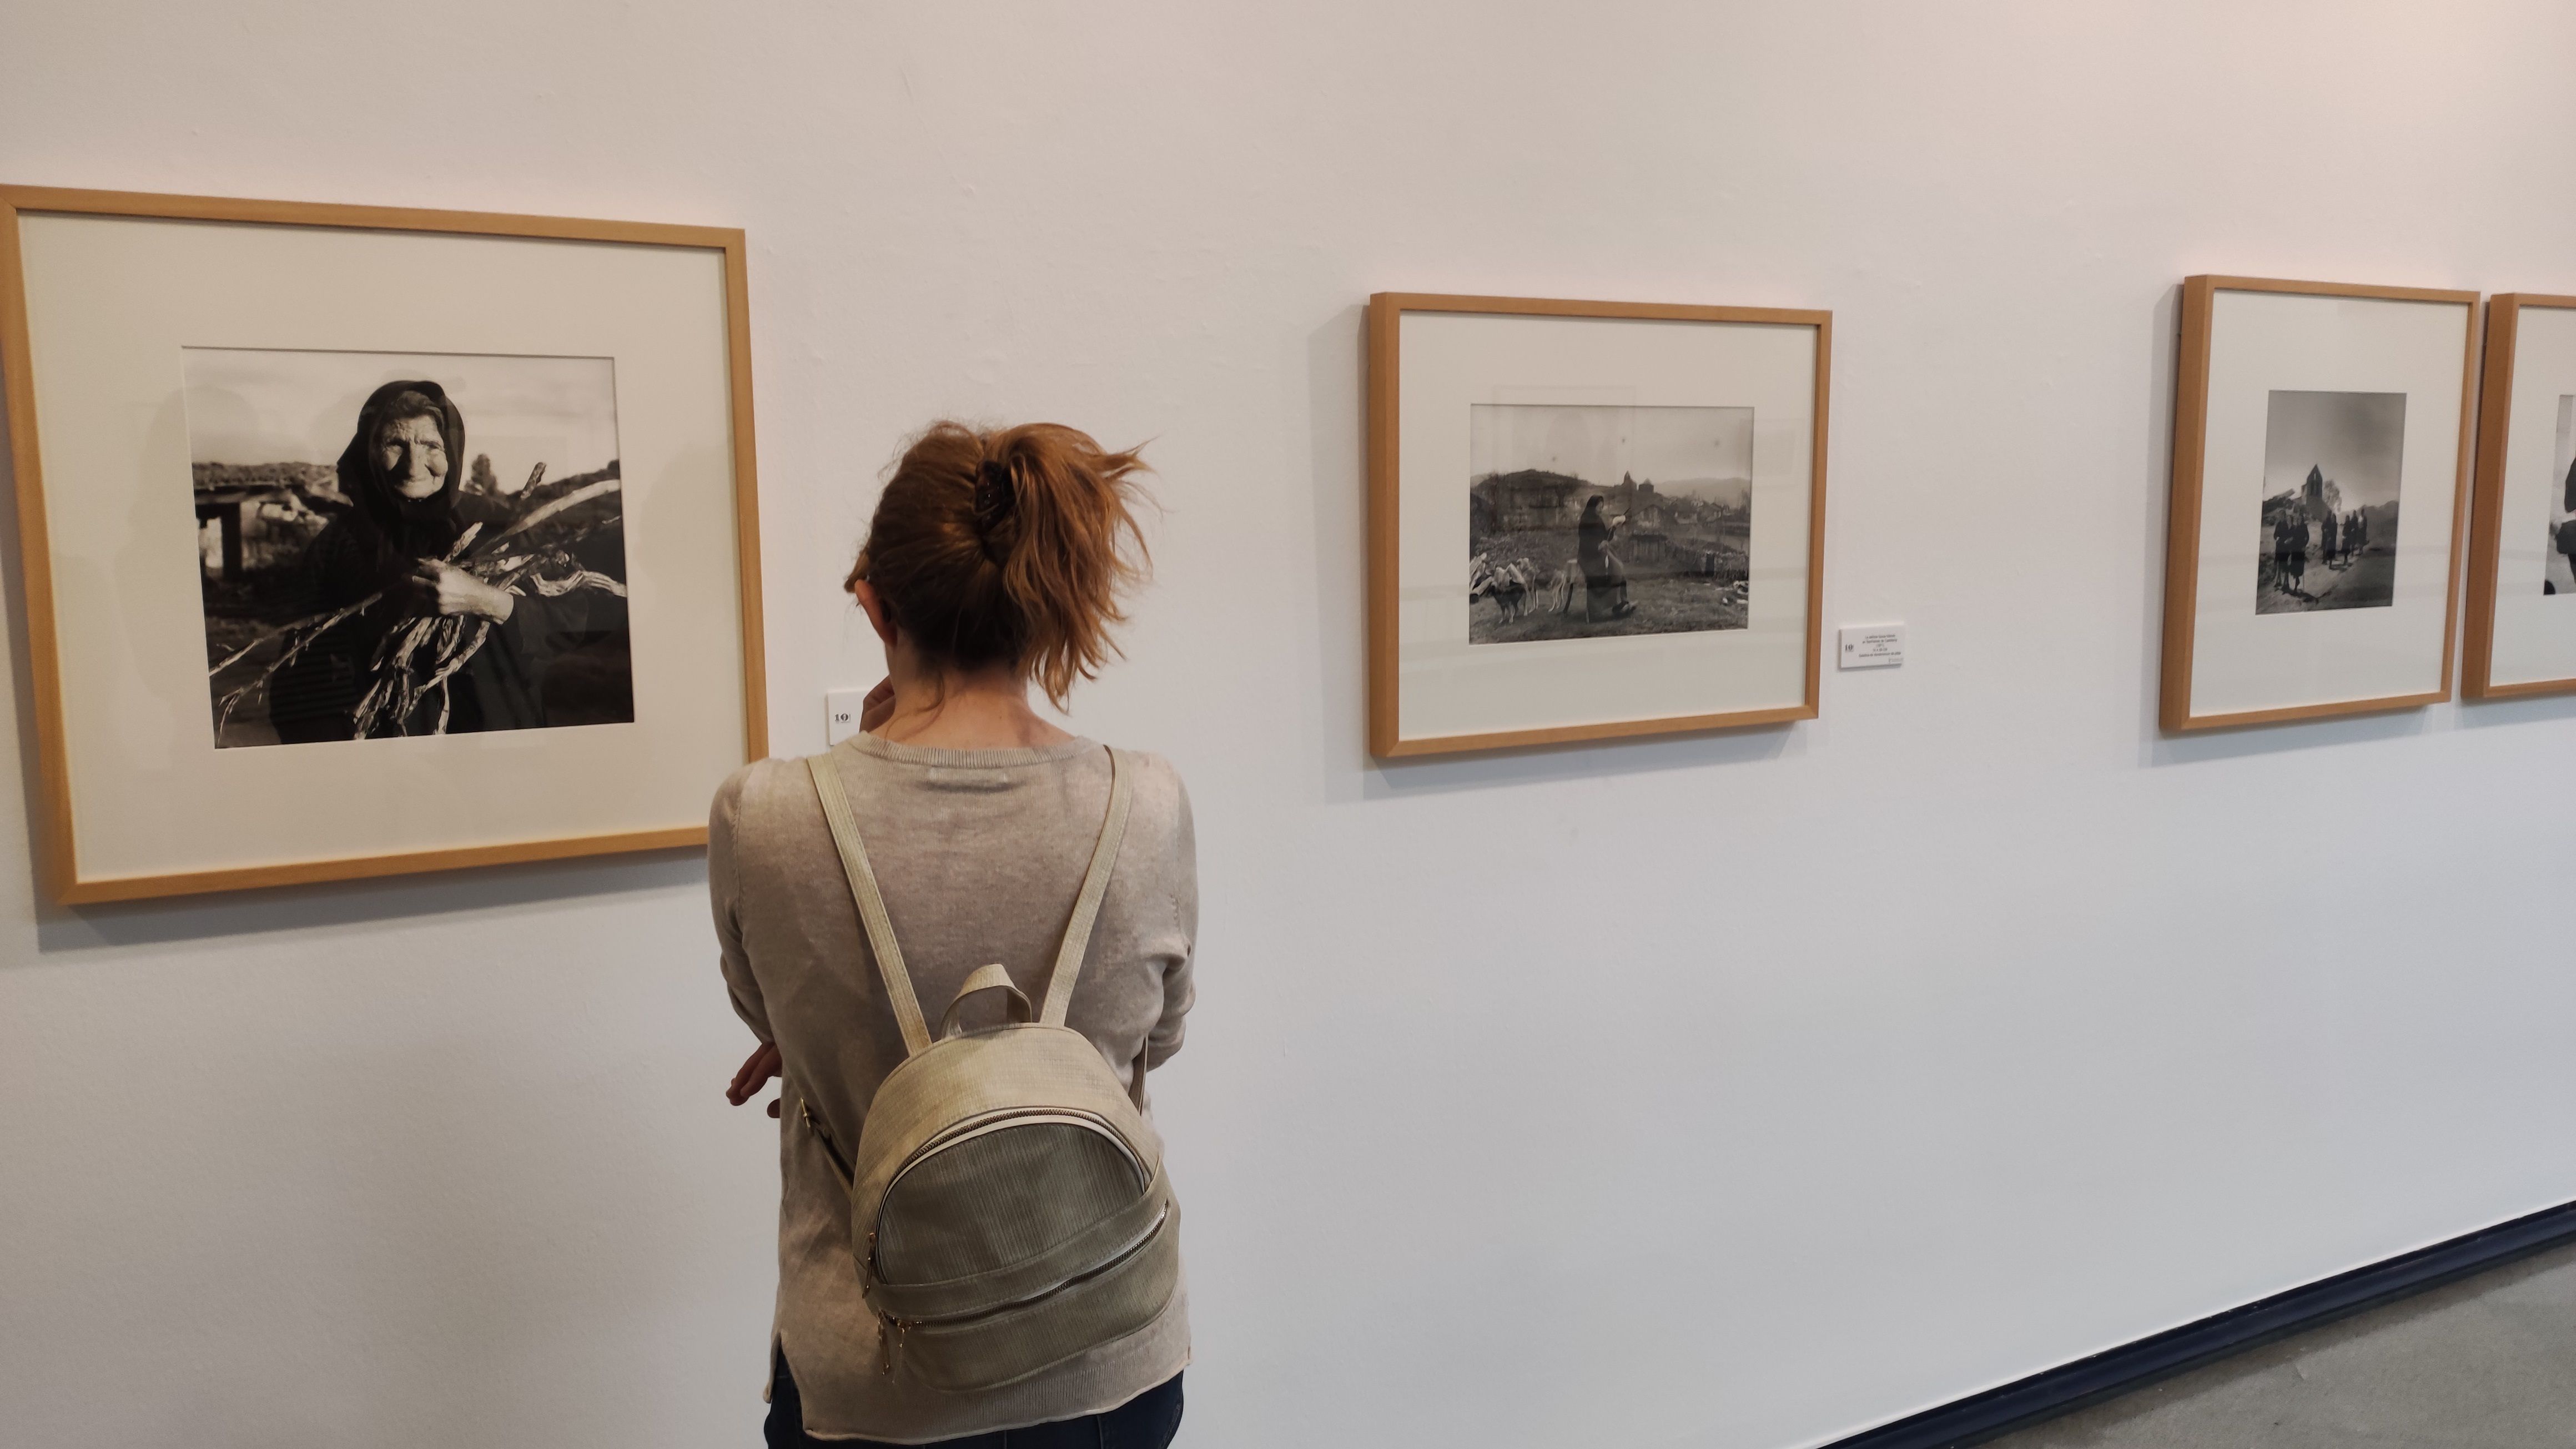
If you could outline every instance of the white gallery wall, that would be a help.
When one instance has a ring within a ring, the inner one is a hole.
[[[2576,14],[2556,3],[1630,4],[155,3],[15,0],[0,11],[0,181],[736,225],[748,229],[774,747],[819,749],[822,690],[874,681],[872,641],[836,590],[884,463],[929,418],[1059,419],[1150,450],[1166,510],[1126,663],[1075,699],[1078,729],[1170,755],[1192,785],[1202,854],[1201,1006],[1157,1097],[1186,1199],[1197,1340],[1185,1445],[1806,1446],[2319,1277],[2576,1197],[2575,698],[2163,739],[2153,719],[2176,283],[2193,271],[2576,293]],[[725,1006],[696,857],[680,855],[64,912],[30,887],[24,612],[10,549],[0,852],[0,1442],[31,1446],[754,1445],[772,1271],[773,1124],[720,1095],[751,1040]],[[1785,729],[1378,768],[1361,748],[1361,303],[1377,289],[1816,307],[1836,313],[1825,623],[1907,623],[1902,668],[1825,676],[1822,719]]]

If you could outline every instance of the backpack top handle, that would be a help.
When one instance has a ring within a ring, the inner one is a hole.
[[[1017,1024],[1027,1024],[1033,1020],[1035,1014],[1029,999],[1012,981],[1005,967],[997,962],[976,969],[961,987],[943,1015],[939,1036],[942,1041],[959,1035],[958,1015],[967,998],[983,992],[997,990],[1007,993],[1007,1021]]]

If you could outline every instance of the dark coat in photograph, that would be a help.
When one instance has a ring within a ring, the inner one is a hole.
[[[271,684],[269,717],[282,743],[356,738],[358,707],[379,678],[395,666],[385,657],[391,637],[418,620],[437,617],[434,596],[413,578],[420,561],[451,560],[469,527],[482,525],[474,543],[485,543],[510,525],[520,511],[507,500],[463,491],[465,430],[462,414],[438,383],[417,380],[386,383],[368,396],[337,466],[339,488],[351,505],[311,540],[299,564],[298,615],[328,614],[371,600],[278,671]],[[511,614],[445,683],[389,728],[379,721],[376,734],[456,733],[632,719],[625,599],[588,589],[550,598],[524,588],[514,592]],[[408,499],[380,466],[375,437],[394,405],[407,392],[432,403],[450,464],[438,494]],[[623,583],[622,530],[611,525],[570,546],[582,566]],[[431,664],[425,658],[411,666],[424,683]],[[452,627],[460,631],[485,626],[459,618]]]

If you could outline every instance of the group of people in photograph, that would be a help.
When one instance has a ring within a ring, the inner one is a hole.
[[[2306,511],[2294,508],[2280,511],[2273,523],[2272,575],[2274,584],[2287,592],[2301,593],[2307,568],[2312,555],[2321,568],[2343,568],[2360,555],[2369,542],[2368,519],[2360,509],[2341,514],[2328,510],[2312,518]]]

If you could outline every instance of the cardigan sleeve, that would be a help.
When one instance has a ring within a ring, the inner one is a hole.
[[[1162,962],[1162,1007],[1145,1043],[1149,1067],[1163,1064],[1182,1048],[1185,1032],[1185,1017],[1194,1003],[1194,968],[1198,905],[1196,886],[1194,825],[1186,789],[1174,771],[1172,781],[1177,800],[1171,903],[1175,948]]]
[[[717,792],[709,815],[708,884],[722,971],[735,1011],[764,1044],[775,1040],[759,984],[752,970],[741,926],[737,846],[741,796],[750,765],[728,778]]]

